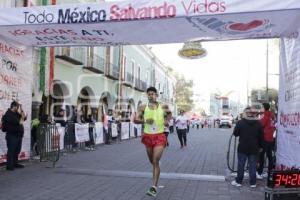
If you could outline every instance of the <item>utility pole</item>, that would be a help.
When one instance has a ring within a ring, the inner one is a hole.
[[[250,62],[249,56],[248,54],[247,67],[247,106],[251,105],[248,103],[250,103],[249,100],[249,78],[250,66],[249,62]]]
[[[269,95],[268,90],[269,90],[268,85],[268,81],[269,71],[268,73],[269,69],[268,62],[269,64],[268,59],[268,53],[269,49],[268,40],[267,41],[266,56],[266,102],[269,102]]]

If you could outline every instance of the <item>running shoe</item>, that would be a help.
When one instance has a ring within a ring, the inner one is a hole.
[[[257,173],[256,174],[256,178],[260,180],[264,179],[263,178],[263,176]]]
[[[232,186],[241,187],[242,185],[241,184],[236,182],[234,179],[231,183]]]
[[[150,188],[147,192],[146,194],[149,196],[156,197],[157,193],[157,189],[153,186],[151,187]]]

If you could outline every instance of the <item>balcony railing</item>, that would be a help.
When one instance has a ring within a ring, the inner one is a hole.
[[[96,73],[104,73],[105,65],[105,59],[96,54],[92,54],[91,56],[86,55],[87,49],[86,47],[70,47],[72,48],[66,47],[55,48],[56,57],[64,60],[73,64],[74,65],[81,65],[86,69],[87,69]]]
[[[142,81],[136,78],[135,81],[135,89],[139,91],[143,91],[142,92],[146,91],[147,87],[147,83],[144,81]]]
[[[70,47],[70,57],[83,63],[84,63],[85,66],[87,63],[87,58],[86,54],[87,48],[83,47]]]
[[[127,86],[132,87],[134,83],[134,78],[132,74],[127,72],[125,78],[124,82],[122,83]]]
[[[112,79],[117,80],[119,79],[119,66],[112,63],[109,63],[109,74],[107,74],[108,77]]]
[[[86,66],[85,64],[84,69],[87,69],[96,73],[100,73],[98,74],[104,73],[105,61],[105,59],[95,54],[93,56],[88,58],[87,61]]]
[[[58,47],[60,48],[55,48],[55,57],[59,59],[63,60],[70,63],[74,65],[81,65],[81,67],[84,63],[77,59],[72,56],[70,50],[71,52],[71,49],[66,47]]]
[[[100,70],[100,71],[104,72],[105,66],[105,59],[99,56],[94,54],[93,59],[93,67]]]

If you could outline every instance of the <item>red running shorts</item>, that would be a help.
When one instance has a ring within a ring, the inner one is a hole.
[[[165,146],[167,142],[167,139],[164,133],[160,133],[158,134],[143,134],[141,141],[146,147],[151,148],[155,147],[156,146]]]

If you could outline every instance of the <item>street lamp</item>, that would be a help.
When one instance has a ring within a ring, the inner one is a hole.
[[[267,41],[266,56],[266,99],[267,103],[269,100],[268,85],[268,76],[269,76],[268,71],[269,65],[268,67],[269,64],[268,59],[269,61],[268,56],[269,53],[268,52],[269,50],[269,48],[268,39]]]
[[[185,42],[183,47],[180,51],[179,49],[178,55],[183,58],[188,59],[194,59],[201,58],[207,55],[207,51],[203,48],[200,41],[187,41],[189,42]]]

